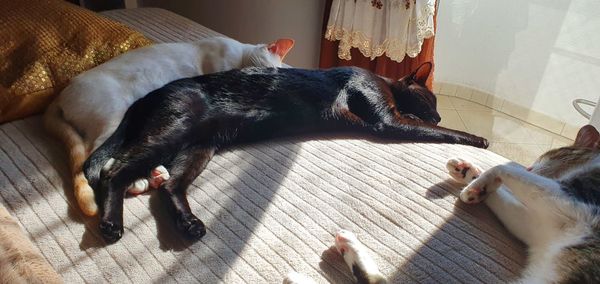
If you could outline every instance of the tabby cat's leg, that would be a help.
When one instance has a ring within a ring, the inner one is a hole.
[[[511,233],[515,235],[519,239],[528,245],[534,243],[537,238],[536,231],[531,228],[537,228],[540,224],[536,215],[532,211],[517,200],[508,189],[502,186],[494,192],[490,193],[485,203]]]
[[[494,192],[490,192],[488,198],[485,200],[486,204],[513,234],[526,243],[532,239],[530,235],[530,226],[534,223],[523,204],[514,198],[511,193],[502,187]],[[459,158],[453,158],[448,161],[446,166],[452,178],[461,184],[466,185],[479,177],[482,171],[478,167],[466,160]]]
[[[486,171],[477,179],[464,188],[460,195],[461,200],[467,203],[477,203],[485,199],[488,194],[495,191],[502,184],[509,188],[517,199],[526,206],[530,206],[539,205],[544,206],[548,204],[548,198],[539,198],[554,195],[559,195],[562,193],[559,183],[553,180],[528,171],[520,165],[513,163],[496,166]]]
[[[461,200],[470,203],[477,203],[487,197],[485,201],[487,205],[514,235],[530,246],[538,244],[540,239],[552,237],[555,225],[560,222],[564,215],[553,214],[558,204],[553,196],[561,193],[559,184],[552,180],[527,171],[518,164],[497,166],[485,172],[465,188],[461,193]]]
[[[456,181],[463,185],[467,185],[473,180],[479,177],[481,173],[481,169],[472,163],[467,161],[460,158],[452,158],[446,163],[446,167],[449,171],[449,175]]]
[[[205,235],[206,231],[204,223],[195,216],[190,209],[187,197],[187,188],[204,169],[212,157],[215,151],[212,146],[207,148],[191,148],[185,149],[178,153],[170,166],[170,173],[171,177],[164,183],[159,191],[163,199],[168,205],[175,219],[177,228],[187,237],[193,239],[198,239]]]

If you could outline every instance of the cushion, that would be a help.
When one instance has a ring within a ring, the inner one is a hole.
[[[60,92],[72,77],[128,50],[149,44],[152,42],[136,31],[126,26],[64,1],[53,0],[49,1],[36,0],[24,1],[0,0],[0,37],[4,43],[0,46],[0,123],[41,112],[54,96]]]

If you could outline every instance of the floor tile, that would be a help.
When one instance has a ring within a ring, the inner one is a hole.
[[[579,130],[582,125],[577,127],[569,124],[565,124],[563,129],[561,133],[563,136],[575,139]]]
[[[528,167],[541,155],[550,149],[571,145],[574,141],[525,122],[521,119],[514,117],[481,104],[456,97],[437,94],[438,110],[442,118],[440,126],[472,133],[487,138],[490,142],[489,150]],[[481,102],[485,100],[489,98],[481,98]],[[569,129],[570,133],[575,131]]]
[[[438,110],[449,109],[453,110],[454,108],[454,107],[451,102],[450,97],[443,95],[438,95],[436,96],[437,102],[437,108]]]
[[[558,136],[554,138],[552,143],[551,145],[551,149],[560,148],[560,147],[569,146],[573,145],[574,140],[569,139],[562,137]]]
[[[456,97],[468,100],[470,100],[472,95],[473,89],[470,88],[465,86],[458,86],[456,91],[455,96]]]
[[[438,109],[439,114],[442,118],[442,120],[439,125],[440,126],[452,129],[463,131],[467,131],[467,129],[461,119],[457,111],[456,110],[448,109]]]
[[[501,111],[511,116],[530,123],[542,127],[540,128],[546,129],[554,133],[560,133],[563,128],[565,124],[559,120],[544,114],[538,112],[532,111],[528,108],[520,105],[505,101],[500,110]]]
[[[440,94],[446,95],[449,96],[455,96],[456,90],[457,90],[457,86],[453,84],[441,83],[440,84],[440,91],[439,89]]]
[[[487,93],[480,91],[477,90],[473,90],[471,97],[471,100],[482,105],[486,105],[487,100],[489,96]]]
[[[436,95],[437,94],[440,92],[441,86],[439,83],[434,82],[433,85],[433,91]]]
[[[551,145],[554,137],[559,136],[544,130],[525,123],[518,119],[496,111],[491,110],[481,111],[466,111],[458,110],[459,115],[467,128],[469,132],[482,136],[493,142],[517,143],[522,144],[536,144]]]
[[[483,105],[456,97],[451,97],[450,100],[455,110],[469,110],[488,111],[492,111],[492,109]]]
[[[537,158],[550,149],[550,145],[524,144],[513,143],[497,142],[491,142],[488,150],[498,154],[518,163],[525,166],[530,166]]]
[[[501,109],[504,103],[504,100],[500,98],[490,95],[489,95],[486,100],[486,101],[485,105],[494,109]]]

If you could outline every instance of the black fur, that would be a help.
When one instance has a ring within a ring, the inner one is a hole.
[[[594,168],[583,172],[576,176],[568,178],[569,179],[560,180],[561,187],[567,194],[580,202],[595,206],[600,206],[600,168]]]
[[[354,275],[357,284],[369,284],[369,281],[368,276],[365,271],[360,268],[357,264],[353,264],[352,267],[352,274]]]
[[[272,68],[247,68],[175,81],[137,101],[128,111],[115,133],[91,155],[84,165],[85,175],[97,194],[102,214],[101,231],[106,240],[112,242],[118,240],[123,233],[122,224],[123,196],[127,186],[140,177],[146,177],[153,168],[162,164],[169,170],[171,178],[164,183],[160,191],[173,211],[179,229],[188,236],[196,238],[204,235],[205,229],[201,221],[192,214],[186,199],[186,189],[204,168],[216,150],[235,144],[257,141],[285,135],[314,133],[349,132],[402,141],[412,141],[465,144],[485,148],[488,144],[485,139],[466,133],[435,126],[440,120],[434,95],[423,86],[425,76],[414,73],[398,81],[391,81],[359,68],[338,68],[326,70],[277,69]],[[116,161],[109,171],[101,173],[101,168],[112,156]]]

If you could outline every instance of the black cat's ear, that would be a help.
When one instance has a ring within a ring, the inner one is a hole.
[[[584,125],[579,131],[574,142],[574,146],[578,147],[593,148],[600,148],[600,134],[593,125]]]
[[[422,64],[410,75],[412,79],[412,80],[425,87],[426,83],[426,82],[429,77],[433,67],[431,62],[426,62]]]

